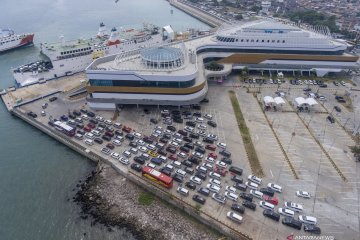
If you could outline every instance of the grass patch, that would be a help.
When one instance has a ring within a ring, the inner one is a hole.
[[[262,168],[255,149],[253,144],[249,130],[247,126],[239,105],[238,100],[234,92],[235,91],[229,91],[229,94],[234,113],[238,124],[238,127],[240,131],[248,157],[251,168],[253,173],[256,175],[261,177],[264,176],[263,170]]]
[[[154,195],[152,193],[148,192],[141,192],[138,198],[138,200],[139,204],[148,206],[151,205],[154,200]]]

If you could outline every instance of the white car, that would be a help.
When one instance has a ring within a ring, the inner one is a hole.
[[[148,150],[146,147],[142,146],[140,146],[139,149],[140,151],[146,153]]]
[[[204,119],[200,117],[198,117],[194,120],[199,123],[203,123]]]
[[[147,160],[151,159],[150,158],[149,154],[145,153],[141,154],[141,156]]]
[[[138,153],[138,149],[136,148],[131,148],[129,151],[133,154],[137,154]]]
[[[112,121],[110,120],[105,120],[104,123],[108,125],[112,125]]]
[[[156,130],[162,131],[164,129],[160,126],[156,126],[155,129]]]
[[[123,156],[127,157],[127,158],[131,157],[131,153],[128,151],[126,150],[123,152]]]
[[[213,116],[210,114],[206,114],[205,113],[204,118],[206,118],[210,120],[212,120]]]
[[[273,210],[275,206],[272,204],[265,201],[260,201],[259,204],[259,206],[265,209]]]
[[[182,139],[178,138],[175,138],[173,141],[179,144],[181,144],[182,143]]]
[[[303,215],[299,215],[299,220],[304,223],[307,224],[316,225],[317,223],[317,219],[315,217]]]
[[[258,186],[258,184],[251,182],[247,181],[246,183],[245,181],[245,185],[249,187],[250,189],[257,190]]]
[[[197,131],[197,134],[203,137],[206,137],[207,133],[205,131],[201,130]]]
[[[122,142],[123,140],[124,142],[124,138],[121,136],[118,135],[114,138]]]
[[[100,116],[96,116],[95,119],[101,122],[105,121],[104,120],[104,118]]]
[[[278,210],[279,214],[290,217],[293,217],[295,213],[295,212],[289,209],[285,208],[278,208]]]
[[[210,178],[209,183],[215,185],[219,186],[220,187],[221,186],[221,182],[219,180],[212,178]]]
[[[171,144],[170,145],[176,148],[180,146],[179,145],[177,142],[173,141],[169,143]]]
[[[239,196],[238,195],[234,193],[229,191],[225,191],[225,197],[233,201],[237,201]]]
[[[198,141],[197,140],[194,144],[197,146],[201,147],[205,146],[204,145],[202,142]]]
[[[227,168],[227,164],[224,162],[220,161],[216,161],[216,165],[222,168]]]
[[[226,190],[233,193],[236,193],[236,188],[235,188],[232,186],[226,186]]]
[[[292,202],[284,202],[285,207],[296,212],[302,212],[303,210],[303,206],[299,204]]]
[[[213,165],[209,163],[203,163],[201,166],[205,167],[206,169],[211,170],[213,169]]]
[[[115,159],[119,159],[120,157],[120,155],[118,153],[114,152],[112,152],[110,156]]]
[[[230,211],[227,213],[227,217],[233,221],[239,223],[241,223],[243,218],[243,217],[236,213],[232,211]]]
[[[190,181],[194,182],[196,184],[201,185],[202,184],[202,180],[199,178],[195,176],[191,176],[193,177],[190,177]]]
[[[150,144],[148,144],[147,147],[148,149],[154,151],[156,148],[154,145]]]
[[[201,124],[197,126],[199,127],[198,128],[202,130],[206,130],[207,126],[202,124]]]
[[[128,159],[124,157],[120,157],[119,160],[122,164],[127,165],[129,164],[129,160]]]
[[[214,163],[215,161],[215,159],[211,157],[207,157],[206,160],[206,161],[210,163]]]
[[[255,197],[259,199],[263,199],[263,193],[259,191],[255,190],[250,190],[250,194]]]
[[[283,192],[282,191],[282,187],[276,184],[272,183],[268,183],[267,187],[279,193]]]
[[[218,141],[217,146],[223,149],[227,149],[226,148],[227,145],[225,143],[219,142]]]
[[[254,175],[249,175],[248,177],[248,181],[249,180],[259,185],[262,183],[262,179]]]
[[[308,199],[312,197],[311,196],[309,192],[303,191],[299,190],[301,191],[296,191],[296,195],[299,197],[306,198]]]
[[[209,176],[212,178],[219,180],[221,180],[221,175],[215,172],[209,172]]]
[[[121,146],[121,141],[116,139],[111,142],[116,146]]]
[[[192,155],[197,157],[201,159],[205,156],[204,155],[198,152],[193,152]]]
[[[208,134],[207,137],[215,141],[219,140],[218,139],[218,136],[215,134]]]
[[[183,152],[179,152],[177,155],[182,158],[183,158],[183,159],[187,157],[187,155]]]
[[[134,135],[134,137],[139,139],[140,138],[142,137],[142,134],[141,134],[137,132],[136,132],[132,134]]]
[[[146,144],[143,140],[139,140],[137,141],[138,145],[143,146]]]
[[[194,128],[189,126],[185,126],[184,129],[185,131],[193,133],[194,132]]]
[[[94,134],[90,133],[86,133],[85,136],[85,138],[92,139],[96,138],[95,137]]]
[[[116,122],[112,125],[116,128],[119,128],[123,125],[120,123]]]
[[[82,119],[87,120],[90,118],[85,114],[81,116]]]
[[[207,184],[207,186],[206,186],[210,191],[215,193],[219,193],[220,189],[220,187],[216,185],[211,184]]]

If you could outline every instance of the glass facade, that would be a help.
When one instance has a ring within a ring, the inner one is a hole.
[[[317,55],[342,55],[344,51],[343,50],[335,51],[320,51],[300,50],[285,50],[287,49],[282,50],[262,49],[244,49],[228,48],[224,49],[220,48],[203,48],[199,50],[198,49],[197,54],[198,54],[206,52],[222,52],[243,53],[263,53],[284,54],[296,54]]]
[[[195,79],[193,79],[189,81],[180,82],[174,81],[140,81],[120,80],[108,80],[90,79],[89,82],[91,86],[110,86],[131,87],[145,87],[176,88],[185,88],[192,87],[195,83]]]

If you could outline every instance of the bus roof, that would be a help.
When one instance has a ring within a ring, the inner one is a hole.
[[[144,172],[142,173],[147,173],[166,183],[169,184],[172,182],[172,178],[152,168],[147,166],[145,166],[142,171]]]

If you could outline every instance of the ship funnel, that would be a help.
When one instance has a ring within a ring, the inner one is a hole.
[[[115,27],[114,26],[111,30],[110,36],[108,40],[108,45],[110,45],[119,44],[120,42],[119,35],[120,37],[119,33]]]
[[[105,25],[102,21],[100,24],[100,25],[97,35],[97,37],[101,38],[108,35],[107,32],[107,30]]]

